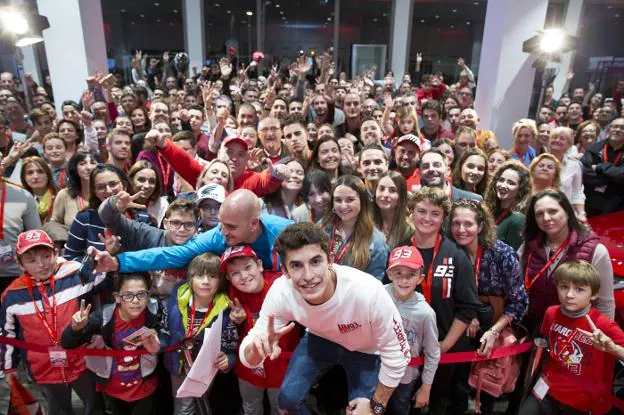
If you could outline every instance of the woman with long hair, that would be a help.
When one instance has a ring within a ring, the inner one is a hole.
[[[143,107],[137,107],[132,110],[130,116],[130,120],[132,124],[134,134],[143,133],[148,132],[151,128],[151,122],[149,118],[148,111]]]
[[[292,219],[292,214],[296,207],[300,204],[300,200],[299,196],[305,175],[305,168],[300,160],[290,157],[285,157],[278,162],[278,164],[283,164],[287,166],[290,171],[290,175],[288,179],[282,181],[280,188],[275,192],[264,197],[264,201],[263,212],[283,217],[288,219]]]
[[[56,131],[59,136],[65,141],[66,145],[66,159],[69,160],[77,151],[82,142],[84,137],[82,128],[75,122],[67,119],[63,119],[57,124]]]
[[[60,190],[55,199],[54,207],[51,221],[59,223],[66,228],[69,227],[79,212],[89,207],[90,193],[90,181],[91,173],[102,160],[99,155],[93,152],[78,152],[69,160],[68,167],[68,174],[67,187]]]
[[[489,177],[492,177],[498,168],[507,161],[511,159],[511,155],[505,150],[499,148],[491,151],[487,153],[488,159],[487,158],[488,164],[488,169]]]
[[[573,130],[567,127],[557,127],[552,132],[549,140],[548,151],[560,162],[560,170],[559,175],[560,189],[565,193],[581,221],[586,220],[582,165],[580,161],[571,155],[574,150],[574,134]]]
[[[483,196],[487,187],[488,179],[488,163],[487,158],[484,152],[477,148],[473,148],[464,152],[456,164],[453,173],[453,184],[458,188],[472,192]]]
[[[399,242],[409,238],[413,235],[414,230],[409,220],[408,203],[408,195],[406,181],[400,173],[393,171],[387,171],[380,179],[377,186],[375,196],[375,202],[373,205],[373,218],[376,226],[384,234],[389,250],[392,250]]]
[[[532,189],[532,195],[549,188],[559,189],[560,183],[561,165],[559,161],[553,154],[547,153],[543,153],[535,158],[531,163],[529,169],[531,175]]]
[[[598,297],[593,303],[596,309],[610,319],[614,319],[615,305],[613,290],[613,270],[608,250],[585,224],[579,221],[571,204],[563,192],[559,190],[547,189],[533,196],[528,207],[524,237],[525,242],[519,251],[524,270],[525,285],[529,295],[529,306],[526,323],[532,331],[539,329],[544,313],[549,306],[559,304],[553,273],[560,264],[572,260],[582,260],[592,264],[598,269],[601,279]]]
[[[334,184],[341,173],[341,152],[339,144],[336,138],[326,135],[319,137],[312,152],[313,168],[326,172]]]
[[[413,200],[414,208],[411,217],[414,227],[414,236],[401,242],[397,246],[415,246],[421,254],[424,262],[423,272],[424,278],[421,285],[423,295],[436,314],[441,353],[470,350],[471,346],[465,332],[469,325],[476,316],[476,311],[480,304],[472,265],[465,251],[444,235],[442,228],[450,212],[451,203],[445,191],[436,187],[423,187],[414,193]],[[438,365],[431,391],[430,410],[434,413],[446,413],[445,407],[449,401],[452,406],[452,413],[464,413],[468,408],[469,389],[467,384],[469,365]],[[454,372],[457,379],[454,383]]]
[[[152,218],[155,225],[160,226],[166,210],[169,204],[166,197],[162,197],[163,191],[163,187],[157,170],[151,163],[145,160],[139,160],[129,169],[128,176],[131,184],[134,191],[140,194],[133,202],[146,206],[146,213]]]
[[[529,170],[521,163],[515,160],[508,160],[492,176],[485,194],[485,203],[489,210],[494,214],[497,238],[516,249],[523,243],[522,234],[524,227],[524,210],[531,195],[531,182]]]
[[[496,238],[496,229],[492,215],[483,203],[470,200],[461,200],[453,204],[450,215],[451,238],[466,251],[473,265],[478,292],[482,305],[479,309],[477,317],[472,321],[467,330],[467,335],[477,340],[480,345],[478,351],[480,355],[488,356],[492,350],[498,336],[513,323],[520,323],[528,306],[528,296],[524,287],[521,267],[516,253],[513,248]],[[481,391],[481,414],[491,414],[494,406],[494,398]]]
[[[372,207],[364,182],[358,177],[351,175],[346,175],[338,178],[332,194],[332,211],[324,218],[321,225],[331,237],[331,257],[333,263],[351,266],[365,271],[381,281],[384,275],[389,251],[382,234],[374,225],[372,218]]]
[[[513,142],[513,147],[510,151],[512,158],[521,162],[525,165],[528,166],[537,155],[537,153],[531,145],[535,140],[537,135],[537,128],[534,120],[528,119],[522,119],[513,124],[512,128]]]
[[[319,170],[315,170],[305,175],[300,193],[301,197],[304,202],[292,211],[292,218],[296,223],[307,222],[318,223],[327,215],[331,207],[332,189],[331,181],[327,173]]]
[[[99,216],[98,211],[99,206],[105,199],[122,191],[126,191],[132,194],[132,187],[126,175],[121,169],[109,164],[98,164],[91,173],[89,184],[89,207],[79,212],[76,216],[69,229],[68,239],[65,246],[64,255],[65,259],[72,259],[81,257],[85,255],[89,246],[93,246],[100,251],[105,251],[107,247],[104,242],[106,229]],[[128,216],[134,219],[130,212],[125,212]]]
[[[57,192],[57,190],[51,170],[47,163],[41,157],[33,156],[23,160],[20,175],[21,182],[26,190],[33,195],[35,199],[39,216],[42,224],[48,223],[53,213],[54,202]]]
[[[232,176],[230,167],[228,163],[220,159],[213,159],[205,166],[196,181],[196,190],[207,184],[212,183],[218,184],[224,187],[227,192],[233,191],[234,184],[234,180]]]
[[[447,164],[452,170],[456,157],[455,151],[454,147],[453,142],[446,138],[442,138],[434,141],[431,146],[432,149],[437,149],[444,154],[447,160]]]

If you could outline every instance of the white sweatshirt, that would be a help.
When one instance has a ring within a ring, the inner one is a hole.
[[[387,387],[396,387],[403,376],[410,359],[409,347],[398,310],[379,280],[368,274],[350,267],[333,264],[337,277],[336,291],[328,301],[320,305],[311,305],[304,300],[294,287],[291,279],[281,275],[272,285],[262,305],[259,317],[254,327],[242,341],[239,351],[239,357],[242,364],[250,368],[259,367],[249,364],[245,359],[244,350],[258,332],[267,332],[268,316],[274,316],[276,330],[294,320],[304,326],[310,333],[338,344],[351,351],[380,355],[381,361],[379,381]]]

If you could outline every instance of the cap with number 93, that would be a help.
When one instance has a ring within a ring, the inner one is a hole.
[[[400,265],[405,266],[414,270],[418,270],[424,267],[424,262],[422,257],[420,253],[416,247],[412,246],[402,246],[396,248],[391,251],[389,259],[387,271],[395,267]]]

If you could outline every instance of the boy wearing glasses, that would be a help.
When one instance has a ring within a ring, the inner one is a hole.
[[[104,201],[99,208],[99,216],[112,235],[106,241],[106,248],[112,255],[122,251],[136,251],[156,247],[164,247],[184,244],[196,234],[199,215],[199,210],[193,201],[186,200],[177,200],[171,203],[167,209],[163,221],[164,229],[158,229],[148,224],[128,219],[123,213],[128,209],[142,207],[134,202],[141,194],[131,195],[123,191]],[[186,280],[186,269],[173,269],[169,270],[154,271],[154,282],[153,291],[162,296],[169,296],[177,283]]]
[[[0,344],[0,364],[7,377],[7,381],[15,377],[19,361],[23,359],[27,371],[46,399],[50,415],[72,413],[71,392],[75,391],[83,402],[85,414],[103,414],[102,405],[95,392],[95,388],[86,371],[84,360],[79,356],[66,354],[60,346],[63,330],[71,324],[72,316],[79,308],[79,302],[84,308],[84,298],[100,287],[105,279],[105,273],[92,274],[89,265],[59,258],[50,237],[43,230],[32,230],[21,233],[18,237],[15,249],[18,263],[23,272],[21,276],[15,279],[4,292],[0,300],[0,335],[37,344],[46,351],[34,351],[20,350],[8,344]]]
[[[73,314],[71,322],[62,333],[61,346],[65,349],[74,349],[89,343],[93,335],[101,335],[107,348],[124,351],[132,351],[144,349],[149,353],[135,356],[111,357],[86,356],[84,360],[87,368],[93,373],[97,384],[97,390],[104,393],[109,397],[113,415],[153,413],[153,396],[158,384],[158,377],[155,371],[158,361],[158,353],[160,349],[160,342],[158,336],[162,314],[159,304],[156,300],[149,298],[151,279],[148,273],[117,274],[113,282],[115,303],[107,305],[91,314],[91,305],[85,306],[85,301],[81,301],[79,310]]]

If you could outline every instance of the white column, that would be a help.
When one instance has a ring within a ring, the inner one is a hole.
[[[189,71],[194,65],[200,70],[205,60],[205,37],[204,14],[204,9],[203,0],[183,0],[183,13],[184,33],[185,49],[189,57]]]
[[[569,0],[566,9],[565,29],[567,34],[575,36],[578,32],[584,8],[584,0]],[[557,65],[556,63],[554,66],[559,68],[558,73],[553,83],[554,91],[554,97],[558,97],[563,93],[562,89],[566,81],[566,76],[571,67],[571,65],[575,55],[575,51],[571,51],[561,55],[561,62]]]
[[[549,0],[497,0],[488,2],[479,68],[479,76],[476,93],[475,106],[481,120],[480,126],[484,129],[493,130],[503,148],[511,148],[511,128],[513,123],[519,119],[527,116],[529,107],[535,74],[535,70],[531,67],[534,60],[530,55],[522,52],[522,43],[543,29]]]
[[[107,58],[101,6],[100,1],[84,0],[63,0],[63,7],[59,7],[59,0],[38,0],[39,13],[47,17],[51,27],[43,31],[46,53],[57,110],[60,114],[61,110],[60,105],[63,100],[78,100],[86,86],[86,78],[97,71],[107,74]]]
[[[390,69],[393,71],[396,82],[400,82],[407,69],[407,65],[409,61],[409,51],[411,34],[412,20],[412,0],[394,0],[393,4],[391,32],[390,65]],[[382,77],[386,74],[380,74]]]

